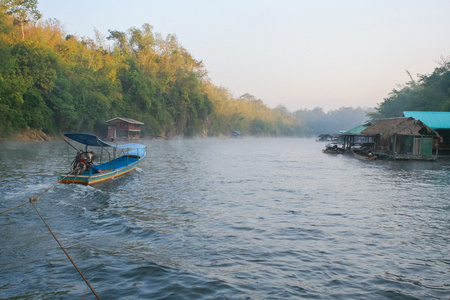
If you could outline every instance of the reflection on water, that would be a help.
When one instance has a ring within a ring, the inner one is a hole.
[[[449,162],[358,161],[350,157],[321,154],[324,144],[302,139],[249,139],[148,141],[148,156],[134,173],[93,187],[58,185],[40,198],[36,205],[77,264],[102,298],[109,299],[178,299],[245,298],[268,299],[288,298],[349,299],[413,299],[446,298],[450,292],[447,277],[449,270]],[[0,298],[82,298],[87,287],[45,228],[31,206],[27,205],[0,216],[1,233],[0,238]],[[14,206],[43,191],[56,181],[56,174],[68,168],[73,150],[61,142],[37,143],[2,142],[0,153],[0,210]],[[88,292],[87,299],[94,299]]]

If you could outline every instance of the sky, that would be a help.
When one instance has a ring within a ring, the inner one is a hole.
[[[211,80],[215,85],[227,88],[233,96],[238,97],[246,93],[253,95],[272,108],[281,104],[291,111],[321,107],[326,111],[347,107],[376,107],[394,88],[399,89],[410,80],[407,70],[415,80],[418,74],[431,74],[442,59],[450,57],[450,1],[445,0],[276,0],[109,0],[38,0],[38,9],[43,15],[42,20],[57,19],[68,34],[95,39],[95,29],[106,37],[109,29],[124,32],[133,27],[140,28],[146,23],[152,25],[155,33],[176,35],[180,44],[197,60],[203,62]]]

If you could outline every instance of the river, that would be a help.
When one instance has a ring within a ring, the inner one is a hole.
[[[41,196],[35,205],[69,254],[102,299],[447,299],[450,294],[450,161],[427,162],[377,161],[360,161],[348,156],[320,153],[325,144],[309,139],[285,138],[246,138],[242,139],[193,139],[144,141],[148,148],[147,156],[135,172],[93,187],[57,184]],[[96,299],[46,228],[30,203],[0,215],[0,299],[83,299]],[[62,141],[47,142],[0,142],[0,212],[26,201],[56,183],[57,172],[67,171],[75,151]]]

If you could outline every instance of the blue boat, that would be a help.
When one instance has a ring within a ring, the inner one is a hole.
[[[63,139],[77,151],[75,158],[71,164],[71,171],[66,173],[59,174],[58,181],[60,183],[72,184],[73,183],[86,185],[90,185],[112,179],[130,172],[136,168],[138,164],[146,155],[146,145],[135,143],[131,143],[119,145],[111,142],[107,142],[103,141],[96,136],[91,134],[81,133],[67,133],[63,136],[86,146],[84,150],[79,150],[66,139]],[[97,152],[92,151],[92,146]]]

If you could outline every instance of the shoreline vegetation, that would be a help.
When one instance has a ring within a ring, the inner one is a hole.
[[[59,136],[66,132],[85,132],[105,136],[108,128],[105,121],[117,117],[131,118],[145,123],[141,128],[141,138],[214,137],[230,136],[232,131],[241,131],[247,136],[285,136],[308,137],[326,133],[334,133],[354,127],[370,119],[375,120],[388,117],[399,117],[404,110],[425,110],[446,111],[450,109],[450,63],[445,58],[431,75],[419,75],[417,82],[412,78],[402,89],[393,91],[374,109],[344,107],[328,112],[319,107],[290,112],[283,104],[271,109],[260,99],[248,93],[235,98],[226,87],[215,86],[202,62],[196,59],[180,44],[175,35],[170,34],[165,37],[154,31],[151,25],[145,24],[140,28],[133,27],[124,32],[109,29],[108,37],[97,31],[95,40],[66,33],[60,22],[54,19],[42,21],[36,0],[24,1],[0,0],[0,129],[0,140],[44,140]]]
[[[57,140],[62,139],[56,136],[51,136],[46,134],[41,130],[37,129],[33,129],[28,127],[27,128],[17,131],[12,135],[7,137],[0,137],[0,142],[9,142],[13,141],[28,142],[44,142]]]
[[[15,133],[14,138],[13,140],[18,141],[50,141],[55,140],[58,138],[50,136],[49,136],[40,130],[36,129],[26,128],[26,129],[19,132]]]

